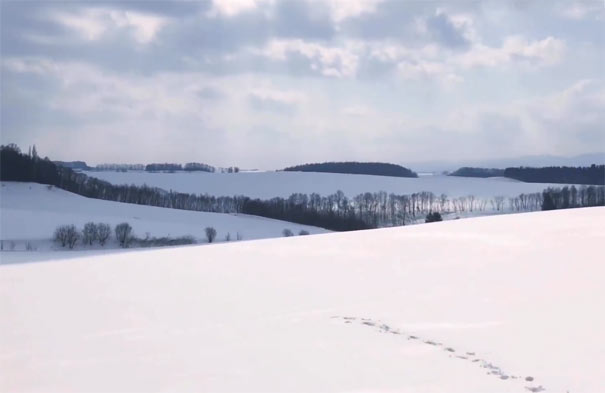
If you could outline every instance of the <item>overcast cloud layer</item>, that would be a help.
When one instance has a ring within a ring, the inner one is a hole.
[[[379,160],[405,164],[414,161],[475,159],[540,154],[573,155],[603,150],[605,146],[605,4],[601,1],[522,1],[448,2],[389,0],[280,1],[276,0],[218,0],[197,2],[92,1],[72,2],[1,1],[2,98],[1,143],[36,144],[41,154],[64,160],[82,159],[90,163],[123,162],[198,161],[251,168],[277,168],[296,163],[332,160]]]

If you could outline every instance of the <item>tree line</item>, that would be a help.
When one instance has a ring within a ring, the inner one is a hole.
[[[324,163],[314,163],[288,167],[282,170],[285,171],[316,172],[330,173],[358,174],[401,177],[418,177],[417,174],[409,169],[399,165],[389,163],[369,162],[326,162]]]
[[[480,198],[472,195],[449,198],[446,194],[437,195],[425,191],[404,195],[382,192],[363,193],[349,198],[341,191],[323,197],[317,193],[307,194],[296,193],[286,198],[278,197],[267,200],[253,199],[242,195],[217,197],[205,194],[190,194],[164,190],[156,187],[128,185],[116,185],[64,167],[58,167],[47,159],[41,159],[22,154],[13,147],[1,147],[2,180],[29,181],[52,185],[86,197],[135,204],[207,212],[249,214],[341,231],[405,225],[423,220],[428,214],[436,212],[460,214],[486,211],[490,209],[494,212],[512,211],[516,212],[605,205],[605,187],[595,186],[565,187],[561,189],[548,189],[543,192],[524,194],[513,197],[496,196],[490,199]],[[545,202],[548,198],[553,199],[553,204]]]
[[[525,182],[538,183],[578,184],[593,185],[605,185],[605,165],[596,165],[594,164],[589,167],[557,167],[559,166],[536,168],[529,167],[509,168],[504,169],[504,176],[510,178]]]
[[[549,210],[585,207],[601,206],[605,205],[605,188],[596,186],[585,186],[578,188],[574,186],[570,187],[566,186],[561,188],[548,188],[542,192],[542,210]]]
[[[504,176],[504,169],[490,168],[468,167],[462,167],[449,174],[449,176],[472,177],[485,178],[489,177]]]
[[[94,170],[105,171],[116,171],[120,172],[133,171],[141,171],[145,170],[145,164],[125,164],[107,163],[99,164],[95,166]]]
[[[154,163],[145,165],[143,164],[114,164],[108,163],[96,165],[94,168],[89,166],[83,161],[52,161],[56,164],[60,166],[83,171],[114,171],[123,172],[132,171],[169,172],[180,171],[193,172],[197,171],[213,173],[215,172],[226,173],[237,173],[241,170],[235,166],[224,168],[218,168],[207,164],[196,162],[190,162],[183,165],[176,163]]]
[[[55,231],[53,237],[54,242],[64,248],[72,249],[79,243],[86,246],[93,246],[96,242],[103,248],[110,238],[112,232],[111,225],[104,223],[87,222],[81,230],[72,224],[58,226]],[[132,226],[126,221],[115,226],[114,230],[116,243],[123,248],[127,248],[133,245],[141,247],[162,246],[170,246],[191,244],[195,244],[196,240],[191,236],[183,236],[174,238],[168,237],[151,237],[148,233],[145,238],[139,238],[134,234]],[[209,244],[213,241],[216,236],[216,230],[211,227],[206,227],[206,233]]]

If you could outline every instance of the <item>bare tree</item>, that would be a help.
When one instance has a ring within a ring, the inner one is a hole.
[[[115,232],[116,238],[120,245],[120,246],[125,248],[129,246],[133,239],[132,231],[132,227],[127,223],[120,223],[115,228]]]
[[[490,200],[491,206],[492,204],[492,209],[495,210],[499,211],[503,210],[504,206],[504,202],[505,200],[504,196],[496,196]]]
[[[472,212],[473,212],[475,206],[475,202],[476,198],[475,195],[471,195],[467,196],[469,207],[469,211]]]
[[[54,241],[58,243],[63,247],[68,247],[72,250],[80,237],[77,228],[73,225],[63,225],[58,227],[57,227],[54,233]]]
[[[446,194],[441,194],[439,198],[440,210],[441,212],[445,212],[448,201],[448,198]]]
[[[60,247],[65,247],[67,244],[67,226],[63,225],[58,227],[57,227],[54,233],[54,241],[60,244],[62,246]]]
[[[286,228],[286,229],[283,230],[282,233],[284,237],[290,237],[294,235],[292,231],[291,230]]]
[[[217,231],[212,227],[206,227],[205,230],[206,237],[208,241],[208,243],[212,243],[215,239],[217,235]]]
[[[97,240],[98,234],[98,230],[96,225],[92,222],[89,222],[84,225],[82,232],[83,241],[85,244],[92,245],[95,240]]]
[[[111,233],[111,228],[109,224],[102,223],[98,223],[96,226],[97,232],[97,238],[101,246],[104,246],[109,237]]]
[[[77,229],[74,225],[68,225],[66,229],[66,236],[67,246],[71,249],[73,249],[80,237],[79,231]]]
[[[478,200],[479,209],[480,211],[484,211],[486,208],[488,201],[485,199],[483,198]]]

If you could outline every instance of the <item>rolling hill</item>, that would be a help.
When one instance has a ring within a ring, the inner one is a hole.
[[[50,186],[33,183],[2,182],[0,189],[0,206],[2,213],[0,217],[0,239],[17,242],[17,249],[23,249],[26,241],[31,242],[36,248],[43,249],[52,247],[50,240],[56,227],[65,224],[73,224],[81,228],[87,221],[105,222],[113,226],[124,221],[131,224],[136,235],[144,238],[147,232],[152,236],[180,236],[191,235],[203,241],[205,227],[213,227],[218,231],[217,241],[224,241],[228,232],[234,241],[239,233],[244,240],[278,237],[282,236],[283,229],[288,228],[296,234],[301,230],[305,230],[312,234],[330,232],[324,229],[254,216],[188,211],[130,204],[87,198]]]
[[[604,239],[605,207],[478,218],[406,227],[193,247],[124,252],[43,263],[0,265],[0,391],[96,391],[335,392],[352,391],[445,392],[602,392],[605,357],[605,287],[601,284],[605,268],[599,256]],[[17,253],[3,253],[4,260]]]

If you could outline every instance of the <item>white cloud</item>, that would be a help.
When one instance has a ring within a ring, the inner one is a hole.
[[[355,75],[357,71],[359,58],[355,51],[353,44],[342,47],[330,47],[320,44],[296,39],[294,40],[272,40],[260,53],[274,60],[286,60],[289,54],[293,53],[301,55],[307,58],[311,63],[311,69],[325,76],[340,78],[345,77],[351,77]]]
[[[100,39],[106,34],[117,29],[125,29],[130,32],[136,41],[143,44],[148,43],[154,39],[160,29],[168,23],[168,18],[131,11],[127,11],[97,8],[88,8],[77,12],[53,12],[49,15],[50,19],[70,29],[79,34],[86,40],[93,41]]]
[[[512,36],[505,38],[501,47],[491,47],[481,44],[474,45],[469,51],[457,56],[454,56],[452,62],[465,68],[480,67],[490,67],[505,66],[510,64],[521,63],[536,66],[546,66],[555,64],[562,59],[565,49],[565,45],[564,41],[550,36],[538,41],[530,41],[520,36]]]
[[[430,61],[411,62],[407,61],[401,61],[397,66],[400,75],[405,79],[436,78],[447,85],[455,84],[463,81],[463,78],[455,73],[450,67],[443,63]]]
[[[328,0],[328,5],[330,9],[332,18],[336,22],[340,22],[346,19],[358,17],[364,14],[375,12],[378,5],[385,0]],[[318,0],[309,0],[313,3],[321,2]]]
[[[88,11],[81,12],[77,14],[64,12],[55,12],[50,14],[50,18],[56,22],[66,27],[71,29],[80,34],[87,40],[98,40],[107,30],[108,26],[107,22],[101,19],[99,13],[93,10],[86,10]]]
[[[500,47],[489,46],[476,42],[464,51],[454,51],[434,43],[418,46],[406,46],[390,41],[370,41],[348,40],[341,42],[339,46],[328,46],[314,42],[308,42],[300,39],[286,40],[272,40],[262,49],[253,51],[274,60],[286,61],[292,53],[301,55],[309,60],[311,69],[323,76],[341,78],[356,77],[360,62],[365,59],[373,59],[386,64],[393,64],[402,78],[410,80],[425,79],[435,79],[449,86],[462,82],[464,72],[476,67],[515,67],[520,66],[534,68],[554,65],[561,61],[565,52],[566,46],[562,40],[550,36],[540,40],[530,41],[520,36],[510,36],[505,38]]]
[[[301,92],[293,90],[281,90],[272,88],[263,87],[259,88],[252,88],[249,94],[260,99],[265,100],[269,100],[279,102],[286,104],[298,104],[302,103],[306,101],[306,96]]]
[[[58,72],[59,68],[56,63],[44,58],[34,57],[10,57],[2,59],[2,67],[10,71],[20,73],[29,73],[43,75]]]
[[[594,1],[570,2],[558,7],[558,14],[566,19],[579,20],[586,19],[591,16],[598,20],[603,18],[605,15],[605,4],[603,1]]]
[[[221,16],[228,17],[232,17],[244,12],[251,11],[258,8],[261,4],[266,3],[273,3],[275,0],[213,0],[212,7],[207,14],[208,16],[213,17]]]

